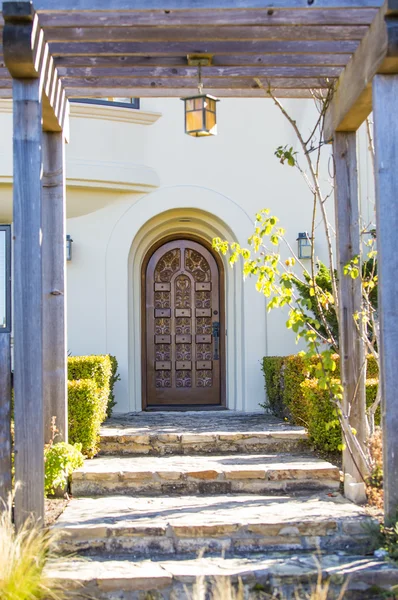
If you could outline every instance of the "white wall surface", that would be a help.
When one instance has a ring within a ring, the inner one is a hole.
[[[122,380],[117,389],[117,412],[134,411],[141,409],[140,304],[141,289],[140,278],[141,265],[146,252],[155,241],[170,233],[193,233],[209,241],[216,235],[245,244],[252,231],[254,215],[259,209],[268,207],[278,218],[295,250],[298,231],[311,230],[312,196],[297,170],[280,164],[274,153],[277,146],[288,144],[297,147],[293,131],[270,99],[222,100],[218,105],[218,137],[193,139],[183,133],[183,103],[175,99],[142,99],[140,113],[154,123],[144,125],[128,120],[133,110],[126,108],[126,119],[112,119],[111,107],[106,119],[72,117],[70,142],[67,149],[67,196],[68,212],[67,233],[73,237],[73,260],[68,265],[68,348],[73,354],[112,353],[118,358]],[[274,311],[266,316],[266,301],[254,288],[254,281],[243,282],[239,269],[226,266],[227,370],[227,405],[233,410],[260,411],[259,403],[264,401],[264,386],[259,362],[264,355],[293,353],[297,351],[293,334],[285,329],[286,314]],[[0,123],[8,133],[6,139],[0,140],[0,213],[4,222],[11,201],[10,114],[0,114]],[[312,102],[299,100],[284,102],[305,132],[309,131],[316,117]],[[316,254],[326,262],[326,249],[320,215],[317,220]],[[330,166],[327,156],[322,172],[325,186],[328,185]],[[180,218],[190,218],[189,222],[181,223]],[[333,220],[332,199],[329,213]]]

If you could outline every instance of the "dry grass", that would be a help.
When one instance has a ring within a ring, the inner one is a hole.
[[[47,579],[44,570],[45,564],[51,557],[51,547],[55,539],[55,535],[34,523],[32,519],[28,519],[20,529],[16,532],[12,519],[12,499],[10,499],[7,506],[4,506],[0,513],[0,600],[62,600],[66,597],[61,588],[57,589],[55,585]]]
[[[240,577],[235,585],[230,576],[218,576],[208,579],[204,575],[197,577],[192,594],[185,590],[187,598],[191,600],[225,600],[245,600],[246,597],[243,583]],[[268,592],[260,584],[255,587],[259,593],[258,598],[262,600],[327,600],[331,597],[330,580],[323,581],[322,569],[320,563],[316,557],[314,557],[318,575],[316,583],[310,586],[310,590],[306,591],[300,584],[289,597],[285,596],[282,591],[275,590],[272,592]],[[338,600],[343,600],[349,582],[348,578],[341,588],[338,596],[332,596]]]

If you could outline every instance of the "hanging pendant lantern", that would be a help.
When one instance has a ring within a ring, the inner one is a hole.
[[[198,66],[198,95],[185,98],[181,98],[184,102],[185,116],[185,133],[194,137],[203,137],[217,134],[216,107],[218,99],[213,96],[203,93],[203,85],[201,77],[201,70],[202,66],[209,66],[211,63],[211,56],[192,56],[188,55],[188,64],[191,66]]]

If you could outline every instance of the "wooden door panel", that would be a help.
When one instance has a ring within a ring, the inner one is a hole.
[[[188,240],[177,240],[165,244],[156,250],[149,261],[146,270],[146,382],[147,406],[210,405],[221,404],[221,363],[219,349],[220,314],[219,273],[216,261],[210,252],[199,243]]]

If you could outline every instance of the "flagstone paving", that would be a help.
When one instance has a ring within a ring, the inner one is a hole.
[[[290,452],[303,450],[307,445],[307,434],[304,428],[293,426],[263,413],[232,413],[228,411],[214,411],[207,413],[201,412],[134,413],[116,416],[108,421],[101,430],[101,454],[121,455],[126,454],[151,455],[183,454],[202,453],[206,454],[217,453],[262,452]]]
[[[386,598],[386,593],[397,581],[397,569],[392,565],[370,557],[333,555],[317,556],[293,554],[289,555],[279,554],[271,557],[267,554],[254,554],[247,557],[222,558],[218,556],[192,558],[176,557],[172,560],[161,558],[154,560],[143,559],[139,560],[131,556],[106,555],[92,559],[75,557],[48,569],[48,576],[62,582],[65,587],[75,592],[74,599],[128,600],[172,598],[174,600],[195,598],[195,586],[204,580],[220,586],[228,577],[235,586],[239,578],[243,582],[246,598],[278,598],[275,594],[283,589],[284,599],[295,598],[298,587],[305,591],[310,581],[314,587],[321,573],[322,581],[330,580],[330,592],[335,592],[334,597],[330,594],[328,598],[337,598],[343,585],[347,585],[344,598],[363,600]],[[224,593],[224,600],[233,600]]]
[[[175,455],[159,456],[127,456],[121,457],[105,456],[85,462],[84,466],[72,475],[72,493],[79,496],[119,494],[175,495],[223,493],[268,493],[285,491],[294,492],[327,489],[338,489],[340,485],[340,470],[331,464],[312,455],[268,454],[233,454],[231,455],[181,456]]]
[[[345,579],[350,578],[344,600],[378,600],[391,585],[398,585],[398,569],[370,556],[377,541],[377,523],[363,508],[348,501],[339,493],[340,474],[338,468],[312,454],[305,430],[262,414],[241,414],[211,411],[207,413],[155,413],[119,415],[107,422],[101,430],[101,456],[86,463],[73,477],[72,488],[74,497],[55,525],[58,535],[57,550],[60,555],[73,554],[74,558],[48,571],[52,578],[63,581],[75,598],[95,598],[102,600],[200,600],[193,587],[199,576],[207,580],[209,600],[217,586],[214,578],[222,575],[235,585],[239,577],[243,582],[245,599],[276,600],[275,589],[282,590],[284,600],[296,599],[296,589],[306,594],[318,577],[330,580],[330,592],[326,600],[337,599]]]

